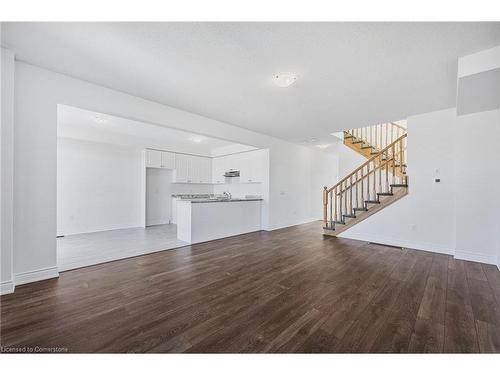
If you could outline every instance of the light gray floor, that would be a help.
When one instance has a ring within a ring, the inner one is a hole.
[[[57,239],[57,257],[59,271],[63,271],[86,266],[134,256],[180,247],[188,244],[177,239],[176,229],[176,225],[172,224],[160,225],[143,228],[132,228],[82,234],[70,235]]]

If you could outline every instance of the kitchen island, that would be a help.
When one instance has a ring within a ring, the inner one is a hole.
[[[262,199],[193,199],[191,200],[179,200],[177,203],[177,238],[188,243],[197,243],[261,230],[261,211]]]

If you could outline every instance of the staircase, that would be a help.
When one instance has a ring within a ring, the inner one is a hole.
[[[391,122],[363,128],[351,129],[344,132],[344,144],[365,157],[366,161],[331,188],[325,186],[323,194],[324,214],[324,234],[335,236],[362,221],[408,194],[408,183],[406,153],[407,132],[405,124],[401,122]]]

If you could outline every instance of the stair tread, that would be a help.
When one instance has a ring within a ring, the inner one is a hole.
[[[395,195],[391,192],[383,192],[381,193],[377,193],[377,195],[382,196],[390,196]]]
[[[380,201],[378,200],[365,200],[365,203],[378,204],[380,204]]]
[[[356,207],[358,208],[353,208],[354,211],[367,211],[369,210],[365,207]]]
[[[394,187],[408,187],[408,184],[392,184],[389,186]]]
[[[341,216],[344,216],[342,217],[352,218],[356,218],[356,215],[352,214],[345,214]]]

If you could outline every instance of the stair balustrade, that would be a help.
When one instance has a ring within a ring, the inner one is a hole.
[[[406,173],[407,157],[406,153],[407,139],[406,128],[390,122],[395,126],[374,126],[372,135],[370,128],[356,129],[349,130],[347,133],[374,146],[373,156],[331,188],[325,186],[323,191],[324,219],[324,229],[335,230],[336,225],[345,225],[347,220],[354,218],[364,211],[368,211],[371,204],[380,204],[380,196],[391,195],[394,188],[408,187],[408,177]],[[395,134],[401,134],[395,139]],[[377,142],[373,137],[378,138]]]
[[[355,142],[359,142],[371,146],[376,151],[380,151],[399,138],[403,135],[407,133],[406,125],[402,122],[399,123],[395,122],[389,122],[361,128],[351,129],[344,131],[344,139],[353,138]]]

